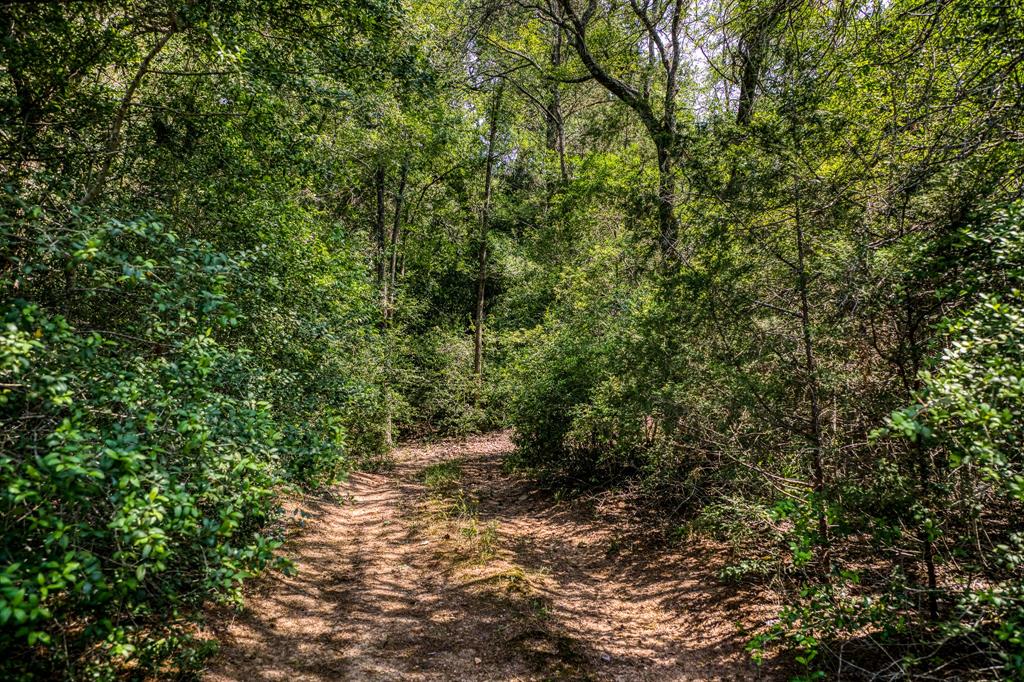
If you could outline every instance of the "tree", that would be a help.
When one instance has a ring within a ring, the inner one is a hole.
[[[494,166],[496,158],[496,143],[504,86],[500,81],[494,88],[489,115],[483,195],[480,213],[480,225],[478,251],[476,291],[476,304],[474,318],[474,372],[480,380],[483,376],[483,353],[485,300],[488,253],[487,249],[488,229],[491,216],[492,189]]]

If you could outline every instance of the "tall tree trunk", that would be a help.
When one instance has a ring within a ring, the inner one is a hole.
[[[757,85],[761,67],[760,61],[761,57],[759,42],[762,36],[755,34],[752,39],[745,38],[741,41],[740,56],[742,63],[740,75],[740,87],[736,119],[738,125],[745,127],[749,125],[752,118]]]
[[[788,12],[799,4],[799,0],[776,0],[771,4],[758,11],[755,22],[739,38],[738,50],[740,63],[739,83],[740,87],[736,118],[737,124],[744,127],[749,125],[753,115],[757,94],[757,89],[764,67],[766,55],[770,45],[770,40],[780,21]]]
[[[475,334],[474,372],[480,380],[483,374],[483,342],[485,297],[486,293],[487,239],[491,204],[493,169],[495,157],[495,144],[504,83],[499,83],[495,91],[489,125],[483,204],[481,211],[478,256],[477,289],[476,305],[474,318]]]
[[[394,201],[394,213],[389,246],[389,252],[390,260],[387,275],[389,282],[389,292],[385,309],[385,318],[390,319],[393,313],[393,308],[396,293],[399,244],[401,233],[402,214],[409,169],[409,159],[407,156],[403,161],[401,168],[398,187]]]
[[[388,342],[388,319],[387,236],[385,196],[386,169],[382,159],[375,170],[374,179],[376,198],[374,229],[374,238],[376,242],[376,280],[379,290],[381,309],[381,326],[385,343]],[[390,388],[387,383],[390,378],[390,362],[391,352],[385,354],[388,368],[385,378],[384,409],[384,442],[389,451],[393,446],[393,412]]]
[[[657,154],[659,181],[657,203],[659,231],[659,244],[662,254],[667,257],[676,255],[676,245],[678,237],[678,222],[676,214],[676,182],[674,164],[674,154],[669,144],[664,142],[659,142],[657,146]]]
[[[810,314],[809,293],[810,280],[806,263],[807,247],[801,213],[799,196],[795,196],[794,200],[797,255],[797,272],[800,303],[800,314],[806,388],[809,400],[809,409],[811,460],[813,479],[813,489],[818,507],[819,560],[827,576],[831,572],[830,543],[827,516],[824,504],[825,490],[825,482],[820,388],[815,358]]]
[[[568,171],[565,152],[565,144],[564,121],[561,108],[560,83],[556,80],[552,80],[550,86],[550,93],[547,113],[546,144],[548,149],[558,154],[561,180],[564,185],[568,180]],[[556,24],[552,26],[554,33],[550,55],[550,66],[557,68],[562,64],[562,44],[563,36],[561,28]]]
[[[386,302],[387,298],[386,268],[387,256],[386,252],[387,248],[386,210],[385,201],[386,170],[382,160],[377,166],[374,177],[376,196],[376,212],[374,226],[374,238],[376,242],[376,280],[380,293],[382,302]]]
[[[937,579],[934,555],[934,544],[928,528],[922,527],[919,532],[922,549],[922,556],[926,568],[928,589],[927,600],[927,609],[929,618],[933,621],[938,620],[937,587]],[[918,433],[915,444],[920,478],[921,501],[924,508],[930,510],[932,500],[931,463],[926,446],[922,440],[922,436]]]
[[[909,396],[920,387],[920,373],[922,366],[922,351],[917,332],[919,326],[916,321],[913,296],[909,294],[905,302],[906,324],[906,341],[910,357],[910,370],[903,373],[905,388]],[[928,589],[927,598],[927,610],[929,618],[934,621],[938,619],[937,588],[937,576],[934,555],[934,543],[928,528],[922,527],[919,531],[923,561],[925,565]],[[918,434],[915,440],[915,452],[917,461],[921,502],[924,508],[930,511],[932,507],[933,496],[932,475],[932,465],[927,446],[924,442],[922,435]]]
[[[651,96],[653,83],[653,75],[657,64],[656,45],[653,38],[649,34],[646,38],[646,48],[648,60],[647,71],[643,76],[642,85],[642,96],[645,100],[649,100]]]

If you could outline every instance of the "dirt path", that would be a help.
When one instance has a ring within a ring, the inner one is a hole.
[[[457,442],[402,448],[396,452],[396,467],[386,474],[356,474],[329,499],[303,502],[308,524],[289,544],[300,573],[267,579],[248,597],[246,612],[218,622],[213,631],[223,645],[206,678],[212,682],[282,680],[538,680],[550,679],[659,680],[768,679],[748,662],[741,626],[762,624],[772,609],[755,595],[740,594],[714,580],[717,553],[706,546],[653,551],[613,499],[597,505],[559,502],[519,478],[502,472],[502,458],[511,448],[507,436],[498,434]]]

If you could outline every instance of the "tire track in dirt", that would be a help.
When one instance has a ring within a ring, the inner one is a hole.
[[[685,552],[653,549],[612,498],[596,505],[556,501],[526,480],[503,471],[502,460],[512,447],[506,433],[404,448],[395,451],[395,468],[384,474],[357,473],[326,497],[304,500],[299,507],[308,522],[287,544],[299,570],[296,576],[275,575],[260,582],[247,597],[243,613],[213,616],[212,633],[222,645],[205,678],[210,682],[290,680],[710,680],[769,679],[750,664],[741,628],[763,623],[772,609],[757,595],[722,586],[713,577],[722,552],[705,545],[690,546]],[[462,470],[460,497],[464,514],[452,515],[430,497],[421,480],[425,467],[453,459]],[[483,552],[480,528],[494,530]]]

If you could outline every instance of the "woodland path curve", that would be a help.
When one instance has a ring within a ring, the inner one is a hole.
[[[763,624],[774,608],[757,594],[725,586],[714,578],[723,551],[707,545],[654,546],[641,530],[652,525],[631,518],[614,496],[562,502],[501,466],[511,447],[507,434],[498,434],[397,449],[394,469],[381,474],[357,473],[327,496],[303,500],[298,507],[306,521],[288,542],[299,571],[295,576],[276,575],[261,581],[248,595],[243,612],[214,615],[212,631],[222,645],[206,676],[208,682],[363,680],[751,680],[772,678],[749,663],[743,629]],[[431,495],[422,478],[425,468],[449,461],[463,473],[458,486],[445,501]]]

